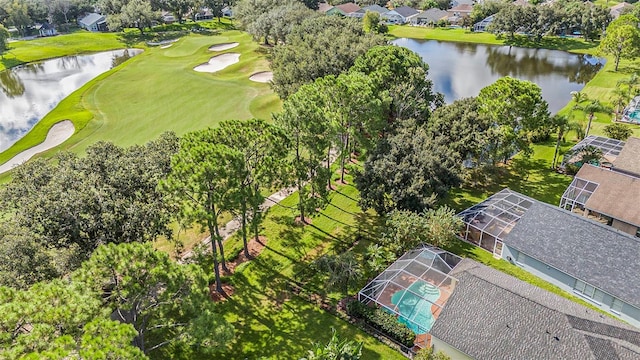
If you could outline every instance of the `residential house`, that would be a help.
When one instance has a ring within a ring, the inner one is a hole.
[[[224,6],[221,11],[223,16],[223,17],[232,18],[233,18],[233,9],[229,6]]]
[[[322,13],[327,13],[327,11],[328,11],[335,7],[325,2],[321,2],[317,5],[319,6],[318,11]]]
[[[376,4],[368,6],[367,6],[353,13],[352,12],[352,17],[363,18],[367,11],[368,12],[375,12],[382,16],[385,13],[389,11],[389,10],[383,7]]]
[[[640,331],[615,319],[469,259],[464,259],[436,247],[423,245],[404,254],[358,292],[358,301],[381,308],[395,316],[416,334],[415,344],[419,347],[432,347],[437,351],[443,351],[453,359],[489,359],[496,360],[529,359],[602,359],[637,358],[640,354]]]
[[[481,359],[502,360],[525,359],[561,359],[565,360],[602,359],[640,359],[640,331],[628,325],[569,300],[491,268],[465,258],[449,274],[459,280],[456,287],[430,331],[430,341],[435,351],[442,351],[454,359]]]
[[[575,213],[543,203],[508,189],[504,189],[478,204],[458,214],[464,223],[464,229],[461,233],[461,238],[519,266],[537,276],[585,299],[594,305],[619,317],[635,326],[640,326],[640,271],[640,239]]]
[[[330,9],[325,13],[328,15],[332,15],[353,16],[351,15],[361,9],[358,5],[352,2],[351,2],[343,4],[337,5]]]
[[[634,5],[631,4],[626,2],[623,2],[618,4],[611,7],[610,8],[610,14],[611,16],[614,20],[624,14],[629,13],[634,9]]]
[[[209,20],[214,18],[214,16],[212,12],[209,8],[202,8],[200,11],[195,14],[195,19],[196,21],[201,20]]]
[[[174,23],[179,19],[176,19],[176,18],[172,12],[164,11],[161,14],[161,18],[163,23],[168,24]]]
[[[49,36],[53,36],[57,34],[55,27],[51,24],[47,22],[45,22],[45,23],[37,25],[36,26],[36,30],[38,30],[39,34],[39,36],[44,37]]]
[[[447,10],[450,16],[466,17],[470,16],[471,13],[473,9],[473,5],[466,4],[462,4],[457,6],[451,8],[451,9]]]
[[[387,12],[382,15],[383,19],[388,23],[393,24],[404,24],[412,21],[412,19],[416,17],[420,12],[410,7],[406,6],[402,6],[394,9]]]
[[[472,5],[472,6],[476,4],[476,1],[474,0],[455,0],[451,1],[451,6],[454,7],[465,4]]]
[[[609,161],[603,162],[601,166],[594,166],[590,164],[584,164],[574,178],[572,182],[564,192],[560,202],[560,207],[578,214],[595,220],[636,237],[640,237],[640,139],[632,137],[628,139],[616,156],[609,155]]]
[[[473,5],[466,4],[462,4],[454,7],[448,10],[447,11],[449,15],[449,21],[453,24],[458,24],[456,25],[462,24],[464,17],[469,17],[473,9]]]
[[[106,20],[106,16],[96,13],[90,13],[84,17],[77,22],[80,27],[92,32],[104,31],[108,31]]]
[[[422,12],[412,19],[412,24],[417,25],[427,25],[431,26],[436,25],[439,21],[448,19],[449,15],[447,11],[436,8],[432,8]]]

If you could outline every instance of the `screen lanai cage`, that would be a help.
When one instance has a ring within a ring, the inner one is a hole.
[[[568,188],[565,191],[562,196],[559,207],[582,215],[585,209],[586,203],[597,188],[599,184],[594,182],[575,176]]]
[[[421,335],[428,333],[444,305],[451,295],[458,280],[448,274],[461,261],[460,257],[435,247],[424,245],[419,248],[409,251],[403,255],[363,288],[358,294],[358,301],[368,305],[375,305],[398,317],[398,321],[403,323],[417,335],[415,344],[424,348],[426,342],[426,336]]]
[[[577,164],[581,166],[581,154],[582,150],[589,146],[594,147],[602,151],[603,162],[613,162],[620,153],[625,145],[624,141],[599,136],[589,135],[570,149],[564,154],[562,162],[560,166],[561,169],[565,169],[568,164]],[[601,162],[593,165],[600,166]]]
[[[486,199],[486,200],[467,209],[457,215],[464,221],[464,228],[460,236],[465,240],[481,247],[495,254],[496,256],[501,257],[504,238],[505,238],[533,203],[533,200],[523,195],[508,189],[503,190]]]

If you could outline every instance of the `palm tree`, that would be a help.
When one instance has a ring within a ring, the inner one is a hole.
[[[627,79],[623,79],[618,81],[616,85],[617,88],[621,86],[622,85],[626,85],[627,87],[627,98],[630,99],[632,91],[639,85],[640,85],[640,76],[637,75],[639,74],[633,74],[632,76]]]
[[[552,123],[552,127],[557,131],[557,140],[553,159],[552,164],[552,169],[556,169],[556,163],[559,152],[560,144],[567,132],[572,130],[577,132],[579,138],[583,137],[582,130],[582,126],[577,122],[571,121],[569,117],[565,115],[556,115],[551,119]]]
[[[588,122],[587,127],[585,131],[585,136],[588,136],[590,129],[592,121],[596,113],[602,113],[611,114],[611,109],[603,104],[598,100],[594,100],[584,106],[576,105],[575,104],[574,109],[582,110],[588,117]]]
[[[579,91],[571,91],[570,93],[572,97],[572,99],[576,104],[576,106],[583,102],[588,100],[588,95]]]
[[[627,103],[629,99],[626,91],[625,90],[618,87],[616,87],[613,91],[613,96],[612,101],[615,106],[616,106],[615,115],[615,121],[619,120],[618,117],[620,115],[621,111]]]

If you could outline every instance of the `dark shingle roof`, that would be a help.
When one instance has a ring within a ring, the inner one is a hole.
[[[588,283],[636,307],[640,307],[640,241],[634,237],[607,226],[588,219],[557,207],[535,201],[528,210],[504,239],[505,244],[563,272]]]
[[[464,259],[451,273],[458,278],[459,282],[431,330],[431,335],[445,342],[473,358],[498,360],[527,359],[625,359],[629,356],[640,357],[640,349],[635,342],[640,333],[631,327],[578,304],[468,259]]]
[[[416,16],[416,19],[425,20],[431,22],[437,22],[442,19],[448,17],[448,12],[440,9],[434,8],[424,11]]]
[[[413,8],[406,6],[403,6],[393,9],[399,14],[405,18],[418,14],[419,12]]]
[[[367,11],[376,12],[380,14],[383,14],[389,11],[389,10],[383,7],[376,4],[368,6],[367,6],[361,9],[362,10],[365,12]]]

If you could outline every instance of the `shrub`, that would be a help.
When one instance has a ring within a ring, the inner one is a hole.
[[[633,135],[633,131],[630,127],[623,124],[616,123],[610,124],[604,127],[604,131],[607,136],[614,139],[625,141],[631,136]]]
[[[373,308],[355,300],[348,303],[346,307],[349,315],[353,317],[360,318],[373,327],[379,330],[398,342],[407,347],[412,347],[416,336],[406,325],[399,322],[395,315],[393,315],[380,308]]]

